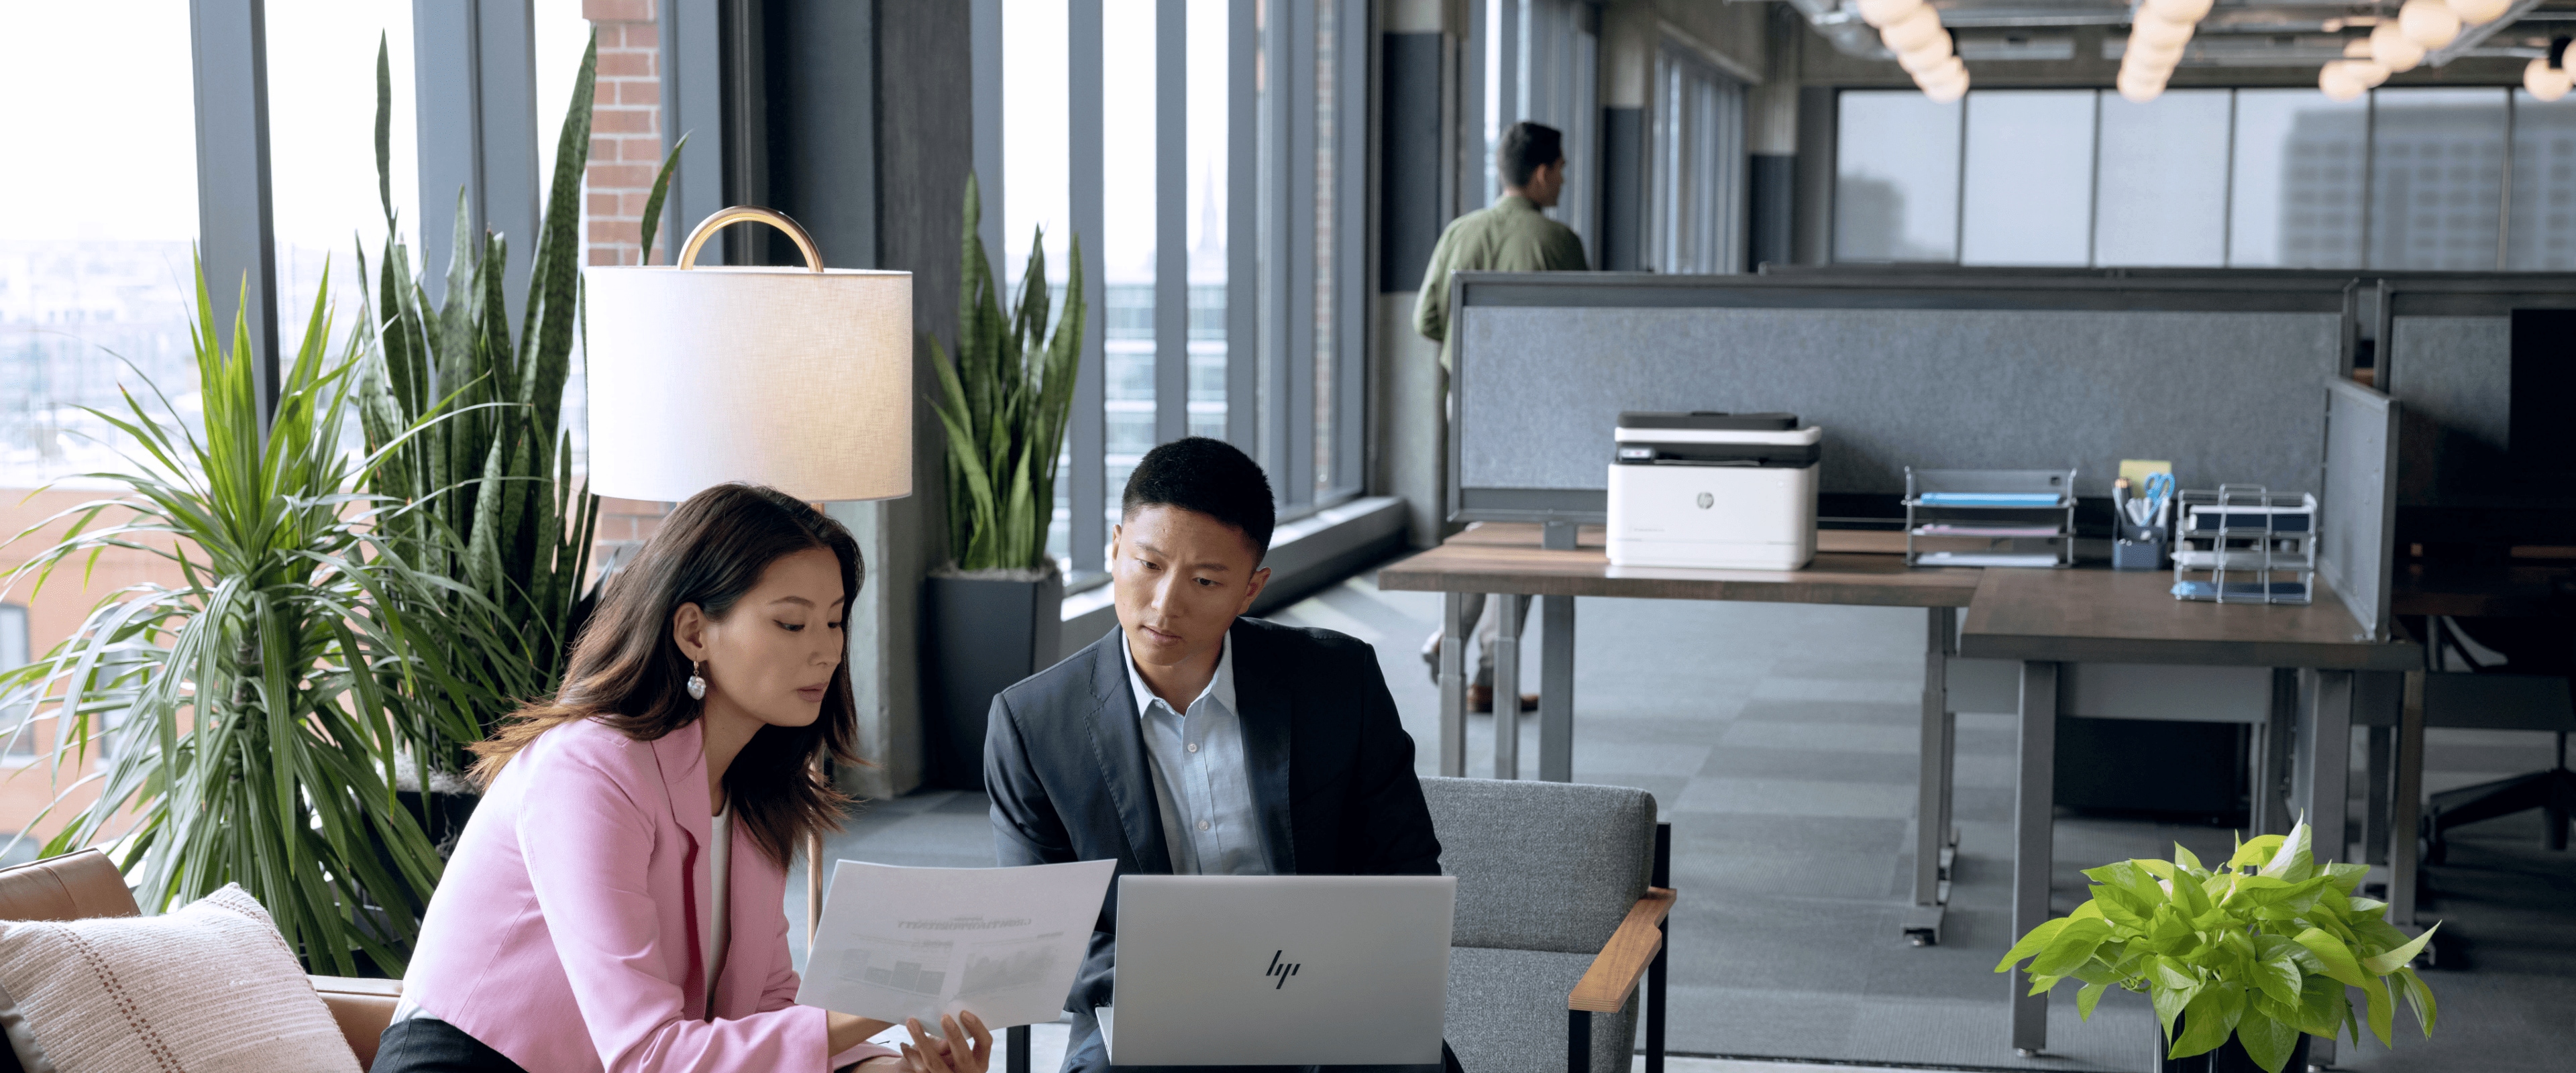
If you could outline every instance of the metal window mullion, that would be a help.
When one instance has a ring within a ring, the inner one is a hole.
[[[254,353],[254,380],[264,421],[273,415],[278,395],[276,279],[265,55],[265,0],[199,0],[190,7],[200,259],[216,324],[230,324],[237,312],[246,322]]]
[[[1260,410],[1258,404],[1262,282],[1260,240],[1260,99],[1257,75],[1260,43],[1255,0],[1233,0],[1229,7],[1228,129],[1226,210],[1228,274],[1226,284],[1226,439],[1249,454],[1259,450]]]
[[[1318,153],[1317,12],[1311,4],[1286,5],[1281,54],[1286,61],[1277,69],[1274,87],[1288,98],[1288,120],[1279,155],[1283,163],[1284,269],[1286,273],[1285,350],[1273,364],[1283,453],[1271,466],[1273,482],[1284,505],[1303,505],[1313,498],[1315,430],[1315,391],[1316,213]]]
[[[1005,59],[1002,41],[1002,0],[972,0],[970,15],[970,46],[972,58],[971,108],[973,125],[973,163],[981,208],[977,234],[987,249],[988,260],[1002,256],[1006,200],[1003,77]]]
[[[1103,569],[1107,502],[1105,463],[1105,291],[1099,250],[1104,239],[1103,17],[1101,0],[1068,0],[1068,206],[1074,235],[1088,237],[1083,265],[1083,300],[1088,311],[1083,327],[1082,352],[1071,408],[1068,554],[1078,573]]]
[[[659,6],[662,73],[663,131],[666,154],[681,137],[695,133],[681,152],[665,205],[663,232],[672,237],[665,249],[675,260],[681,240],[702,220],[725,207],[724,179],[722,9],[721,0],[665,0]],[[701,253],[698,263],[733,263],[725,243],[716,243]]]
[[[1444,222],[1491,201],[1491,194],[1483,185],[1489,148],[1484,137],[1486,118],[1484,108],[1486,80],[1492,76],[1485,65],[1485,0],[1469,0],[1466,27],[1459,49],[1456,106],[1457,118],[1456,177],[1451,189],[1452,203],[1443,215]]]
[[[1293,160],[1286,150],[1294,101],[1301,90],[1288,77],[1291,52],[1286,15],[1279,6],[1269,5],[1260,36],[1260,56],[1264,77],[1258,138],[1261,169],[1260,211],[1261,345],[1258,361],[1259,450],[1256,457],[1271,476],[1275,494],[1285,507],[1281,467],[1286,463],[1289,434],[1286,359],[1289,350],[1293,272],[1287,252],[1292,220],[1289,193]]]
[[[1185,0],[1158,0],[1155,25],[1155,108],[1156,154],[1154,163],[1156,237],[1154,398],[1156,443],[1169,442],[1187,434],[1189,381],[1188,329],[1189,301],[1189,255],[1187,239],[1187,49]]]
[[[1330,486],[1335,492],[1358,489],[1366,473],[1368,353],[1366,345],[1369,304],[1368,266],[1374,263],[1370,233],[1369,179],[1376,171],[1369,157],[1369,126],[1379,111],[1373,102],[1374,86],[1369,78],[1371,26],[1368,0],[1340,0],[1336,53],[1338,101],[1335,245],[1336,272],[1334,392]]]

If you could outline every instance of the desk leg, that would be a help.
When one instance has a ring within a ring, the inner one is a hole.
[[[2305,793],[2301,800],[2311,832],[2313,858],[2320,863],[2347,860],[2347,816],[2352,714],[2359,692],[2355,671],[2316,671],[2315,688],[2301,724],[2300,745]]]
[[[1465,773],[1465,695],[1466,680],[1464,659],[1468,626],[1463,623],[1465,595],[1457,592],[1443,593],[1442,634],[1439,659],[1440,773],[1446,777],[1463,777]]]
[[[2050,884],[2053,867],[2053,794],[2059,663],[2025,660],[2021,678],[2019,708],[2011,939],[2016,940],[2050,918]],[[2009,997],[2012,1045],[2023,1057],[2035,1056],[2045,1048],[2047,1030],[2047,995],[2027,995],[2032,983],[2024,970],[2017,968],[2011,973]]]
[[[1916,946],[1938,944],[1948,897],[1950,869],[1957,842],[1951,812],[1956,720],[1946,701],[1946,669],[1955,641],[1956,609],[1940,607],[1927,610],[1927,640],[1922,697],[1913,905],[1904,918],[1903,935]]]
[[[2409,671],[2404,674],[2403,698],[2395,748],[2390,850],[2390,878],[2386,901],[2390,902],[2388,920],[2413,935],[2416,924],[2424,746],[2424,700],[2425,678],[2423,671]]]
[[[1519,723],[1521,624],[1519,601],[1511,594],[1489,595],[1486,602],[1498,624],[1492,640],[1494,669],[1491,688],[1494,736],[1494,777],[1498,779],[1517,779],[1519,774]]]
[[[1574,721],[1575,597],[1550,595],[1539,597],[1543,628],[1539,712],[1540,731],[1538,776],[1541,781],[1571,782],[1571,754]]]

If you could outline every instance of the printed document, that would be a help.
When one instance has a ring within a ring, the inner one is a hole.
[[[843,860],[837,863],[797,1003],[898,1024],[916,1016],[936,1032],[937,1017],[970,1009],[992,1029],[1056,1020],[1087,950],[1116,862],[1108,860],[1003,868],[914,868]]]

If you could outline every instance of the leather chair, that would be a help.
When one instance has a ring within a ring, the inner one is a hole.
[[[104,853],[94,849],[0,870],[0,920],[53,921],[140,915],[139,908],[118,870]],[[312,975],[312,984],[333,1015],[363,1070],[371,1066],[382,1032],[389,1023],[400,996],[401,981]],[[13,1052],[0,1045],[0,1073],[24,1073]]]

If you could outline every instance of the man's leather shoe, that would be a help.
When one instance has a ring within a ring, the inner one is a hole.
[[[1471,684],[1467,689],[1466,698],[1468,708],[1471,712],[1489,714],[1493,712],[1493,692],[1491,686]],[[1540,696],[1535,694],[1522,694],[1520,709],[1525,712],[1537,710]]]

